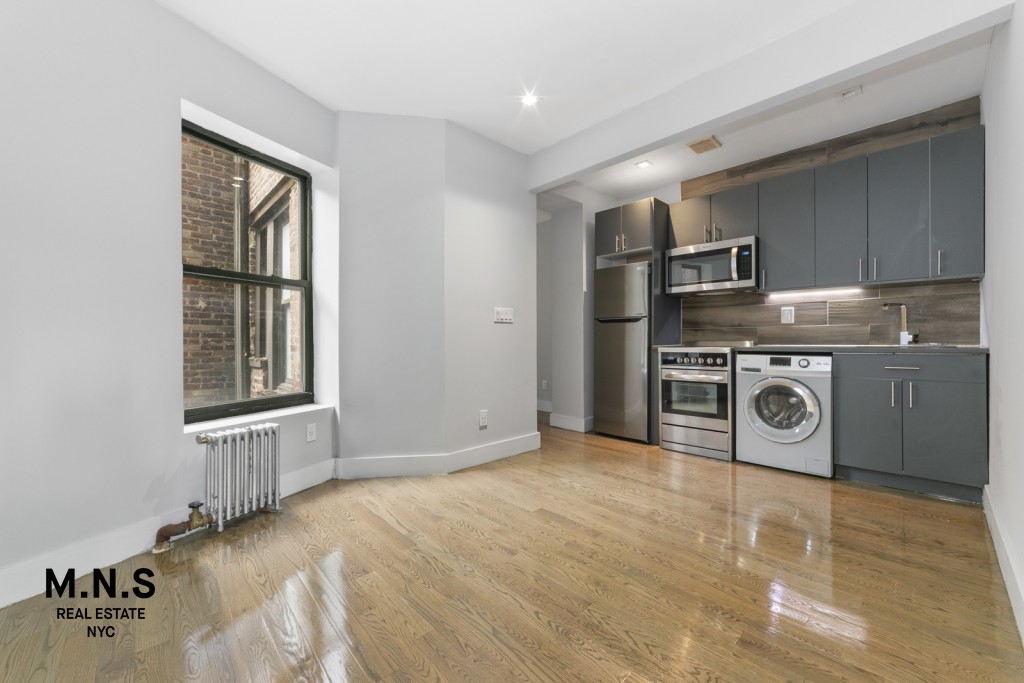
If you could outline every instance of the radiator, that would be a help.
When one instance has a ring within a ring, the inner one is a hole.
[[[280,510],[279,426],[273,422],[201,435],[200,442],[207,445],[207,479],[206,490],[207,512],[212,515],[219,531],[223,531],[224,523],[254,510],[265,508]]]

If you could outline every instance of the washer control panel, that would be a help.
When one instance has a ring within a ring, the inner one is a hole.
[[[832,366],[832,355],[800,355],[739,353],[736,358],[736,364],[737,372],[747,372],[768,374],[779,373],[824,373],[831,374]]]

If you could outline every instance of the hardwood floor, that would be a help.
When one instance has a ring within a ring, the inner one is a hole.
[[[0,681],[468,681],[582,681],[1019,681],[1024,679],[1024,655],[981,507],[735,463],[725,463],[542,426],[541,450],[445,476],[330,482],[285,499],[283,512],[246,518],[223,531],[194,534],[163,555],[142,554],[117,565],[119,590],[139,568],[152,568],[155,593],[151,598],[32,598],[0,611]],[[145,607],[145,619],[100,621],[56,619],[60,607]],[[113,625],[114,637],[89,636],[88,627]],[[78,581],[77,590],[92,590],[91,578]]]

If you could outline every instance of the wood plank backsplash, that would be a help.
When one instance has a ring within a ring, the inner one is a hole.
[[[962,344],[980,344],[980,287],[978,282],[957,282],[883,287],[875,286],[787,293],[781,301],[779,295],[748,293],[681,298],[682,338],[684,343],[751,340],[761,344],[895,344],[899,342],[899,309],[882,310],[882,303],[905,303],[908,308],[908,327],[911,332],[919,332],[919,342]],[[780,324],[782,306],[792,306],[795,310],[795,324]]]

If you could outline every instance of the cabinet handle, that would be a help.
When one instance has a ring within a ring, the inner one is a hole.
[[[713,224],[713,225],[712,229],[714,234],[716,235],[715,239],[720,240],[722,239],[722,232],[720,228],[718,228],[716,224]]]
[[[626,241],[626,235],[622,234],[621,238],[622,242],[622,251],[626,251],[627,250]]]
[[[889,370],[908,370],[915,371],[920,370],[920,367],[906,366],[883,366],[884,369]]]
[[[909,408],[912,409],[913,407],[913,383],[909,381]]]
[[[941,275],[942,267],[941,258],[942,260],[942,251],[941,249],[937,251],[937,275]]]
[[[891,380],[891,397],[890,401],[892,409],[893,408],[895,408],[895,382]]]
[[[709,229],[707,225],[704,225],[704,242],[706,243],[711,241]]]
[[[764,290],[766,286],[766,270],[762,268],[761,279],[761,289]]]
[[[620,250],[620,235],[616,235],[615,240],[615,251],[617,254]]]
[[[873,280],[877,281],[878,277],[877,272],[877,261],[878,261],[877,257],[873,257]]]
[[[858,281],[859,283],[863,282],[863,257],[858,260]]]

